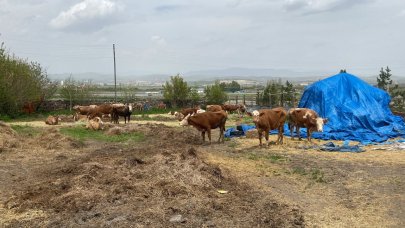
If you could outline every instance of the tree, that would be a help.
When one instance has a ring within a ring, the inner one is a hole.
[[[379,76],[377,78],[377,87],[386,91],[389,92],[389,86],[392,85],[392,81],[391,78],[392,74],[390,73],[391,71],[388,66],[387,66],[385,70],[382,68],[381,68]]]
[[[71,74],[68,78],[63,81],[63,84],[60,89],[60,96],[65,100],[69,101],[69,110],[71,110],[74,104],[84,104],[87,100],[87,102],[91,100],[93,97],[93,86],[89,83],[81,83],[77,81],[75,81]]]
[[[63,99],[69,101],[69,110],[71,110],[73,106],[73,101],[74,101],[77,94],[75,92],[76,87],[76,83],[71,74],[67,79],[63,81],[63,84],[60,91],[60,94]]]
[[[175,75],[177,76],[171,76],[170,82],[166,81],[165,85],[163,85],[163,93],[164,99],[170,102],[171,102],[173,107],[181,107],[185,105],[186,105],[189,96],[190,90],[190,89],[187,84],[179,74]]]
[[[46,72],[39,63],[33,62],[29,62],[28,60],[19,58],[7,52],[3,42],[0,46],[0,114],[5,114],[12,117],[18,114],[22,109],[24,105],[30,103],[36,110],[45,99],[52,97],[55,91],[55,83],[52,83],[49,79]]]
[[[136,96],[136,92],[138,89],[137,87],[129,85],[121,87],[123,98],[123,99],[125,103],[129,103],[135,100]]]
[[[226,82],[220,83],[220,84],[224,91],[232,92],[233,93],[237,91],[240,91],[241,89],[241,87],[239,83],[235,81],[230,82],[232,83],[224,83]]]
[[[197,105],[199,103],[200,99],[200,95],[199,95],[197,90],[193,88],[194,89],[191,89],[190,93],[190,97],[192,104],[193,107]]]
[[[228,100],[228,97],[223,88],[220,84],[219,81],[216,81],[214,85],[208,86],[206,87],[205,92],[206,100],[208,104],[222,104]]]
[[[284,100],[288,107],[292,107],[294,106],[293,101],[294,103],[294,90],[292,82],[291,84],[287,79],[284,89]]]

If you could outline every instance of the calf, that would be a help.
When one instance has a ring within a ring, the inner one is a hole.
[[[221,142],[221,138],[222,138],[222,142],[224,142],[224,137],[225,125],[227,118],[227,113],[224,111],[221,111],[217,112],[206,112],[192,115],[188,114],[180,123],[181,126],[186,126],[191,125],[195,127],[198,131],[201,131],[202,138],[205,143],[205,132],[209,133],[208,134],[209,141],[211,144],[211,129],[219,128],[220,130],[220,135],[218,141],[219,142]]]
[[[49,125],[58,125],[59,118],[58,116],[54,116],[50,115],[45,121],[46,124]]]
[[[89,120],[86,126],[86,129],[97,130],[102,130],[104,128],[104,124],[100,117],[96,117],[93,119]]]
[[[313,131],[323,132],[323,125],[327,123],[329,119],[319,117],[317,113],[313,110],[305,108],[293,108],[289,110],[288,115],[288,123],[292,139],[294,139],[294,128],[295,126],[298,136],[299,140],[301,140],[300,131],[300,127],[304,127],[307,128],[308,141],[311,142],[311,135]]]
[[[284,126],[286,119],[287,113],[285,109],[283,108],[276,108],[272,109],[265,109],[259,110],[258,115],[253,115],[253,122],[255,123],[258,133],[259,140],[260,144],[261,147],[262,145],[262,139],[263,131],[268,146],[269,142],[269,134],[270,130],[278,129],[278,137],[276,141],[276,144],[283,144],[283,138]]]
[[[123,116],[124,117],[125,125],[128,117],[128,124],[130,121],[130,117],[132,113],[132,106],[130,103],[129,105],[113,107],[112,114],[112,118],[114,123],[119,124],[119,116]]]

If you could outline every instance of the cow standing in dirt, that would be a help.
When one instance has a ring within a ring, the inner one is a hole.
[[[278,129],[278,137],[276,141],[276,144],[283,144],[283,140],[284,126],[287,116],[287,111],[283,108],[275,108],[273,109],[265,109],[259,110],[258,114],[253,116],[253,122],[255,123],[258,133],[259,140],[260,144],[261,147],[262,145],[262,140],[263,132],[268,146],[269,142],[269,134],[270,130]]]
[[[128,118],[128,123],[130,122],[130,118],[132,114],[132,106],[133,105],[129,104],[124,106],[113,107],[112,114],[112,118],[114,123],[119,124],[119,116],[123,116],[124,117],[125,125],[126,123]]]
[[[205,143],[205,132],[207,132],[208,133],[209,143],[211,143],[211,129],[219,128],[220,129],[220,133],[219,137],[218,142],[221,142],[221,138],[222,138],[222,142],[224,142],[224,137],[225,125],[227,118],[227,113],[224,111],[221,111],[217,112],[206,112],[192,115],[188,114],[180,123],[181,126],[186,126],[190,125],[194,127],[199,131],[201,131],[202,138]]]
[[[313,110],[305,108],[293,108],[289,110],[288,115],[288,123],[290,131],[291,137],[293,140],[294,138],[294,129],[295,127],[300,141],[301,139],[300,132],[300,128],[302,127],[307,128],[307,138],[310,143],[311,141],[311,135],[313,131],[323,132],[323,125],[327,123],[329,119],[319,117],[319,115]]]

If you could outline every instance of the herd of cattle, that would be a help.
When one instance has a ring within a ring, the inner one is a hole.
[[[299,138],[301,141],[300,128],[307,128],[307,138],[311,143],[311,133],[315,131],[323,132],[323,126],[328,120],[320,117],[314,110],[303,108],[292,108],[288,110],[281,107],[270,109],[264,109],[248,112],[244,105],[236,105],[227,104],[223,105],[207,105],[206,110],[204,110],[199,107],[182,109],[176,112],[170,112],[170,114],[175,116],[181,126],[194,126],[200,133],[204,142],[206,133],[211,144],[211,130],[219,128],[220,132],[218,142],[224,141],[225,124],[228,117],[228,113],[236,112],[240,115],[246,114],[252,117],[257,129],[260,145],[262,145],[262,140],[263,134],[267,144],[269,144],[269,132],[272,130],[278,130],[278,136],[275,144],[283,144],[284,126],[287,122],[293,139],[294,139],[293,133],[295,129]],[[102,129],[102,118],[109,118],[111,122],[119,124],[119,116],[124,117],[125,124],[130,119],[133,109],[133,104],[100,104],[102,105],[74,106],[75,113],[74,118],[75,121],[82,119],[86,119],[87,123],[86,128],[97,130]],[[45,123],[51,125],[56,125],[60,119],[56,116],[49,116]]]

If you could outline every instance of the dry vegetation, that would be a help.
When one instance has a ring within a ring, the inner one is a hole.
[[[180,128],[175,120],[170,121],[169,116],[161,115],[159,120],[152,116],[147,120],[141,116],[130,124],[116,126],[108,125],[104,132],[81,132],[83,123],[73,123],[63,122],[60,126],[49,127],[39,121],[23,123],[0,124],[0,223],[7,227],[70,227],[74,226],[99,227],[169,227],[173,226],[196,227],[348,227],[403,227],[405,223],[405,197],[403,193],[405,182],[405,162],[404,151],[378,151],[369,146],[364,153],[336,153],[303,149],[307,143],[287,139],[285,145],[259,148],[257,139],[235,138],[228,140],[223,144],[203,144],[197,131],[192,128]]]

